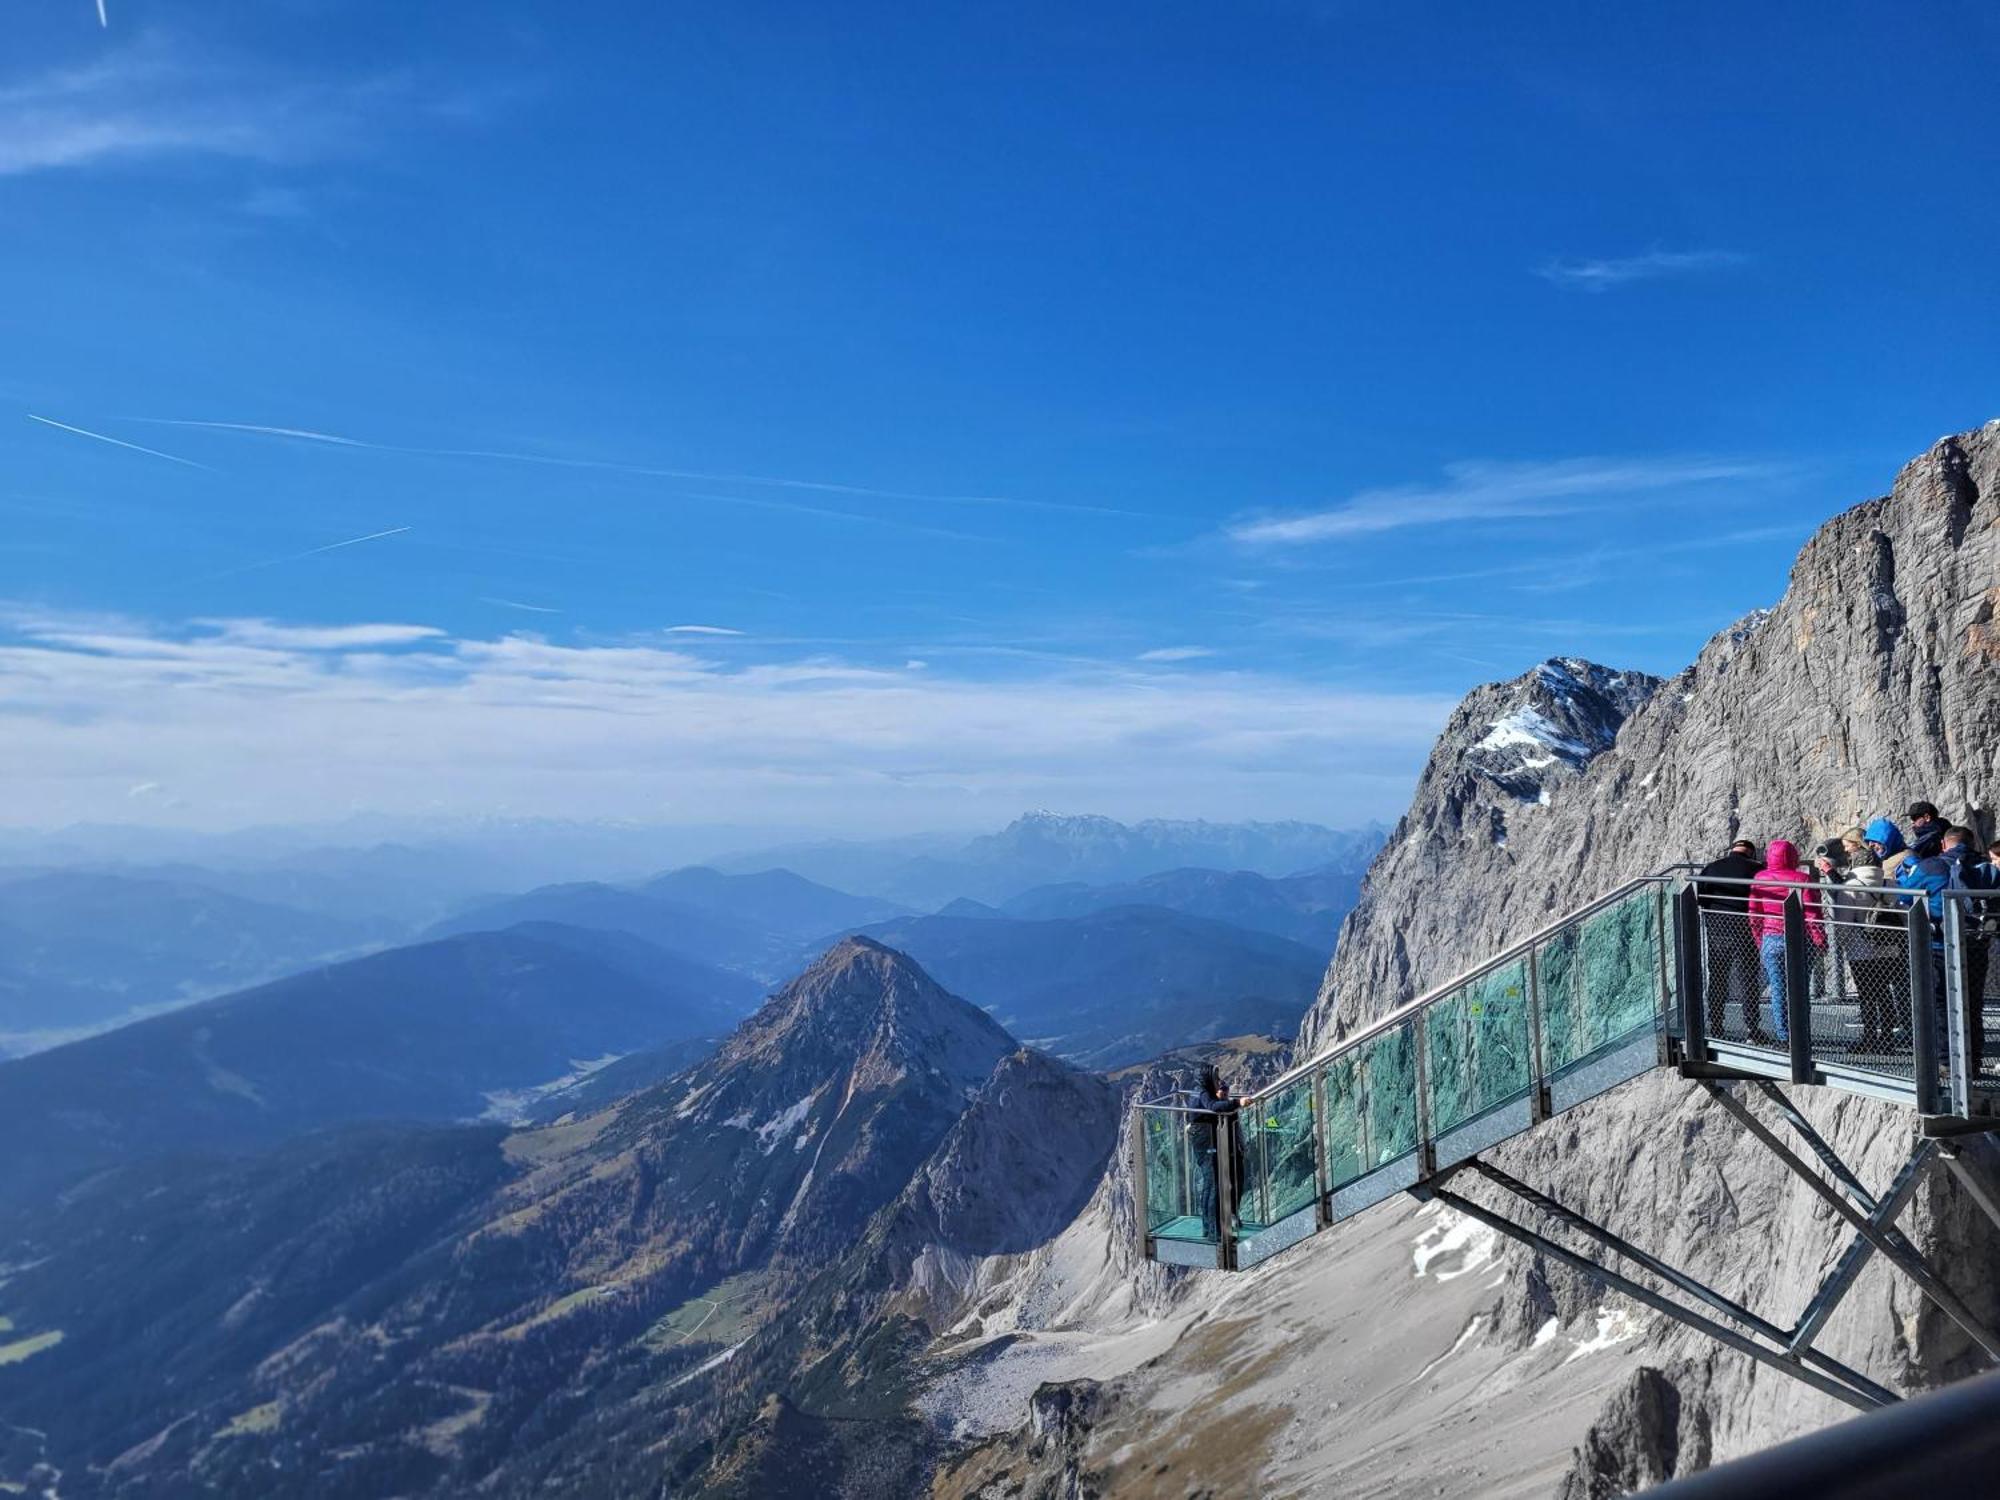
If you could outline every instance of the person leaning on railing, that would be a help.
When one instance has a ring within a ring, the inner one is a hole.
[[[1751,884],[1748,906],[1751,934],[1756,943],[1766,979],[1774,1031],[1779,1044],[1789,1042],[1785,978],[1787,954],[1784,919],[1785,902],[1796,891],[1804,909],[1808,939],[1814,949],[1824,948],[1825,937],[1819,889],[1799,866],[1797,847],[1786,839],[1775,839],[1767,846],[1764,866]]]
[[[1750,1041],[1766,1041],[1757,1011],[1757,957],[1747,930],[1747,885],[1760,870],[1760,851],[1751,840],[1737,839],[1722,856],[1702,867],[1693,880],[1704,931],[1706,1025],[1711,1036],[1726,1036],[1726,1005],[1733,1000],[1740,1006]]]

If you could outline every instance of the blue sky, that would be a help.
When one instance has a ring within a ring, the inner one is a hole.
[[[1336,3],[547,6],[181,5],[80,0],[15,16],[0,92],[0,690],[9,822],[154,821],[209,827],[356,813],[523,814],[886,829],[993,823],[1030,804],[1138,816],[1393,818],[1437,724],[1464,689],[1560,653],[1671,672],[1716,628],[1778,595],[1798,542],[1935,438],[2000,414],[1991,97],[2000,23],[1975,4],[1547,7]]]

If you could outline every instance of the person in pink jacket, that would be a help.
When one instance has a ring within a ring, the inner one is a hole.
[[[1783,906],[1795,889],[1802,901],[1809,941],[1814,948],[1825,947],[1825,935],[1819,891],[1815,882],[1800,868],[1796,846],[1785,839],[1775,839],[1766,847],[1764,868],[1753,879],[1748,900],[1748,917],[1752,940],[1759,951],[1767,985],[1775,1034],[1780,1045],[1788,1042],[1785,990],[1786,948]]]

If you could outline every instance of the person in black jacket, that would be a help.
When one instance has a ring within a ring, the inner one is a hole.
[[[1926,801],[1912,802],[1906,813],[1906,838],[1912,861],[1935,857],[1940,853],[1943,837],[1949,830],[1949,826],[1933,803]]]
[[[1694,883],[1701,917],[1705,951],[1705,991],[1707,1026],[1710,1036],[1726,1036],[1726,1005],[1733,1001],[1742,1009],[1751,1042],[1765,1041],[1759,1005],[1758,953],[1750,938],[1747,914],[1748,883],[1762,870],[1762,855],[1754,842],[1740,838],[1731,844],[1725,854],[1699,870]]]

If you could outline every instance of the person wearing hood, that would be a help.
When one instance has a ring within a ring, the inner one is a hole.
[[[1775,1036],[1781,1045],[1789,1042],[1785,978],[1787,956],[1784,917],[1785,902],[1793,893],[1799,894],[1804,911],[1809,942],[1815,950],[1825,947],[1825,932],[1819,888],[1799,866],[1797,847],[1786,839],[1775,839],[1767,846],[1764,865],[1752,883],[1748,902],[1749,924],[1764,970]]]
[[[1886,817],[1877,817],[1869,822],[1864,829],[1865,841],[1879,859],[1885,881],[1893,881],[1900,866],[1908,860],[1909,855],[1901,830],[1895,822]]]

